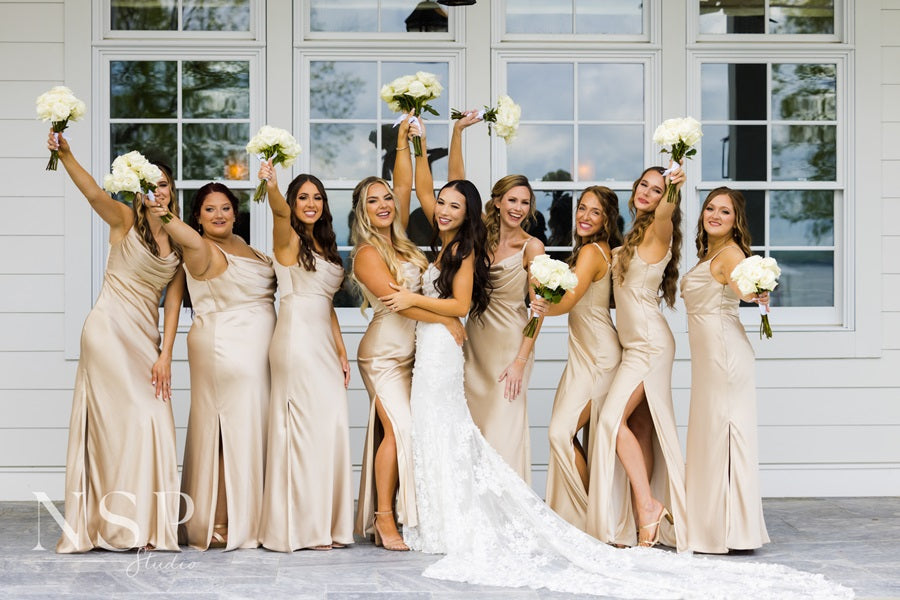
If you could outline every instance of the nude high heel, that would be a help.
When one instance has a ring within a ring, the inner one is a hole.
[[[652,539],[648,540],[639,541],[638,546],[651,548],[655,546],[659,543],[660,533],[660,525],[663,518],[665,518],[670,524],[674,525],[674,520],[667,508],[663,507],[656,521],[644,525],[639,528],[639,532],[642,530],[656,527],[655,533]]]
[[[375,511],[374,529],[375,531],[375,546],[383,546],[386,550],[395,551],[409,551],[409,547],[406,545],[401,537],[389,539],[384,539],[384,537],[381,533],[378,523],[378,517],[381,516],[390,515],[393,521],[393,511]]]

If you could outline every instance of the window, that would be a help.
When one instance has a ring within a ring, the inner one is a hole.
[[[701,39],[728,39],[737,40],[765,36],[773,39],[815,41],[838,41],[841,28],[837,27],[839,11],[834,0],[693,0],[693,7],[698,13],[697,26]]]
[[[311,40],[322,39],[358,39],[362,36],[371,39],[442,39],[449,40],[454,37],[453,11],[435,2],[421,2],[417,0],[307,0],[302,3],[303,19],[303,38]]]
[[[194,37],[244,39],[254,38],[258,13],[261,7],[258,0],[181,0],[104,0],[103,38],[151,38]]]
[[[594,0],[505,0],[503,11],[503,38],[507,40],[532,39],[536,36],[550,38],[567,38],[576,39],[588,37],[627,38],[639,39],[646,37],[648,29],[646,3],[639,0],[608,0],[601,2]]]

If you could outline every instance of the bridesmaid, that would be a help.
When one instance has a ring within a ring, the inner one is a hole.
[[[264,501],[260,542],[268,549],[285,552],[306,548],[325,550],[353,543],[353,526],[347,391],[351,370],[332,298],[343,282],[344,272],[337,246],[326,192],[319,178],[301,173],[288,186],[287,201],[278,188],[275,170],[270,163],[262,163],[258,178],[267,180],[269,204],[273,214],[274,266],[279,285],[280,309],[269,353],[272,379]]]
[[[469,319],[466,324],[468,343],[464,346],[465,362],[465,389],[468,406],[473,419],[486,439],[527,483],[531,481],[530,437],[527,410],[527,391],[534,360],[533,349],[540,323],[534,337],[525,337],[522,332],[530,316],[524,298],[534,296],[530,285],[529,266],[533,258],[544,253],[544,244],[524,231],[523,226],[536,217],[536,201],[528,179],[523,175],[507,175],[496,182],[491,191],[491,198],[486,202],[484,219],[487,231],[487,250],[491,261],[490,276],[492,287],[490,302],[480,319]],[[455,121],[450,147],[450,179],[465,179],[461,143],[461,131],[478,120],[476,111],[468,111],[463,119]]]
[[[393,313],[378,299],[395,291],[390,285],[401,285],[413,291],[420,290],[422,273],[427,266],[427,259],[408,238],[404,229],[408,219],[412,180],[412,166],[406,141],[409,126],[405,120],[398,130],[398,150],[393,173],[395,188],[379,177],[366,177],[353,191],[353,275],[364,296],[363,310],[371,304],[374,314],[358,347],[357,356],[358,365],[371,402],[362,468],[355,534],[365,537],[374,533],[376,545],[383,545],[387,550],[405,551],[409,549],[396,527],[394,509],[396,504],[396,520],[409,527],[418,525],[411,444],[410,390],[415,347],[415,320],[445,323],[461,342],[464,334],[458,319],[439,316],[416,307]]]
[[[662,167],[650,167],[635,181],[629,203],[634,222],[621,247],[615,251],[612,275],[619,339],[623,349],[621,362],[604,403],[598,414],[591,466],[591,485],[588,502],[587,531],[602,541],[627,546],[654,546],[660,541],[681,551],[687,550],[684,502],[684,464],[677,435],[671,395],[671,376],[674,357],[674,339],[660,308],[661,301],[672,307],[675,301],[682,238],[680,229],[681,213],[678,202],[670,203],[665,200],[666,184],[670,182],[680,190],[686,176],[680,168],[666,178]]]
[[[768,292],[744,297],[730,275],[739,262],[751,255],[749,230],[745,209],[745,200],[742,193],[724,186],[710,192],[701,208],[696,241],[699,263],[682,278],[681,289],[688,317],[688,330],[691,349],[692,386],[687,441],[686,492],[688,535],[691,550],[706,553],[727,553],[730,549],[751,550],[769,542],[763,515],[758,477],[757,423],[754,371],[754,353],[739,317],[739,300],[768,305]]]
[[[259,547],[258,534],[262,504],[269,380],[268,349],[275,323],[274,299],[275,285],[271,259],[251,247],[233,231],[240,203],[232,191],[220,182],[204,184],[193,196],[189,226],[174,215],[164,229],[184,248],[184,267],[195,316],[187,338],[191,378],[191,403],[182,476],[182,492],[191,501],[182,501],[182,541],[199,550],[222,546],[227,550]],[[157,217],[166,214],[166,207],[158,203],[150,209]]]
[[[109,255],[102,289],[84,324],[75,383],[66,465],[65,513],[68,528],[59,541],[57,553],[85,552],[93,548],[120,549],[141,548],[177,551],[178,479],[174,421],[171,404],[171,358],[185,282],[180,269],[181,249],[139,199],[130,207],[111,198],[74,158],[67,140],[50,132],[47,148],[58,151],[61,164],[98,215],[109,225]],[[157,164],[163,172],[154,196],[160,205],[177,212],[177,198],[170,169]],[[159,303],[164,292],[164,334],[160,348]],[[102,515],[107,511],[122,518],[114,521]]]
[[[563,296],[559,304],[551,304],[539,297],[532,305],[536,314],[557,315],[568,313],[568,361],[557,390],[549,426],[550,453],[547,475],[546,502],[556,512],[576,527],[585,530],[589,480],[587,453],[576,436],[600,410],[613,379],[621,354],[617,333],[610,316],[611,280],[610,259],[611,249],[620,246],[623,240],[616,224],[619,217],[617,195],[607,187],[591,186],[583,191],[577,205],[574,230],[575,245],[568,261],[578,277],[578,285]]]

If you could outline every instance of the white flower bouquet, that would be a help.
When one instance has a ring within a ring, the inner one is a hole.
[[[737,285],[741,292],[745,296],[756,293],[771,292],[777,287],[781,271],[775,259],[770,257],[764,258],[757,255],[752,255],[741,261],[731,273],[731,278]],[[761,314],[760,339],[765,335],[766,339],[773,336],[768,317],[768,305],[759,304],[759,309]]]
[[[301,152],[301,148],[294,137],[287,130],[265,125],[258,132],[249,142],[246,147],[248,153],[258,156],[261,161],[272,160],[273,165],[281,165],[286,168],[292,165]],[[253,198],[254,202],[261,202],[266,196],[266,181],[262,179],[256,189]]]
[[[561,261],[550,258],[547,254],[537,255],[531,262],[530,274],[538,283],[534,286],[535,294],[554,304],[558,304],[565,293],[575,287],[578,283],[577,277],[567,264]],[[523,334],[528,337],[534,337],[536,330],[538,318],[534,315],[525,326]]]
[[[653,135],[653,142],[662,147],[660,153],[671,154],[672,164],[665,174],[676,171],[680,168],[680,161],[684,158],[692,158],[696,153],[696,145],[702,136],[701,124],[690,116],[683,118],[675,118],[666,120],[658,126]],[[677,198],[676,187],[670,184],[667,189],[667,202],[675,202]]]
[[[508,145],[516,135],[521,115],[521,107],[517,104],[507,95],[502,95],[498,98],[496,107],[485,107],[479,111],[478,117],[488,123],[488,134],[492,135],[492,124],[499,137],[503,138]],[[461,119],[466,114],[454,108],[451,112],[451,119]]]
[[[128,202],[140,201],[138,194],[145,194],[149,200],[154,201],[153,191],[157,188],[157,183],[163,176],[162,171],[155,165],[151,163],[138,151],[132,151],[126,154],[118,156],[112,163],[111,173],[105,176],[103,183],[104,189],[112,194],[121,193]],[[168,214],[161,218],[165,224],[172,220]]]
[[[428,102],[439,97],[444,89],[434,74],[420,71],[413,75],[402,76],[383,86],[380,92],[381,99],[385,101],[392,112],[408,112],[417,117],[424,111],[436,116],[440,115]],[[412,140],[416,156],[422,156],[421,139],[415,135]]]
[[[41,95],[36,99],[36,109],[38,118],[44,121],[50,121],[53,130],[57,135],[67,128],[69,121],[78,121],[83,117],[86,111],[86,104],[77,98],[69,88],[64,86],[56,86]],[[45,170],[57,170],[59,157],[58,151],[53,150]]]

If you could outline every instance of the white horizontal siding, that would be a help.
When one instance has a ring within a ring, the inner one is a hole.
[[[5,2],[2,9],[4,18],[0,20],[0,40],[7,42],[48,42],[57,43],[64,38],[63,33],[64,6],[63,2],[46,3],[30,1],[26,2]]]

